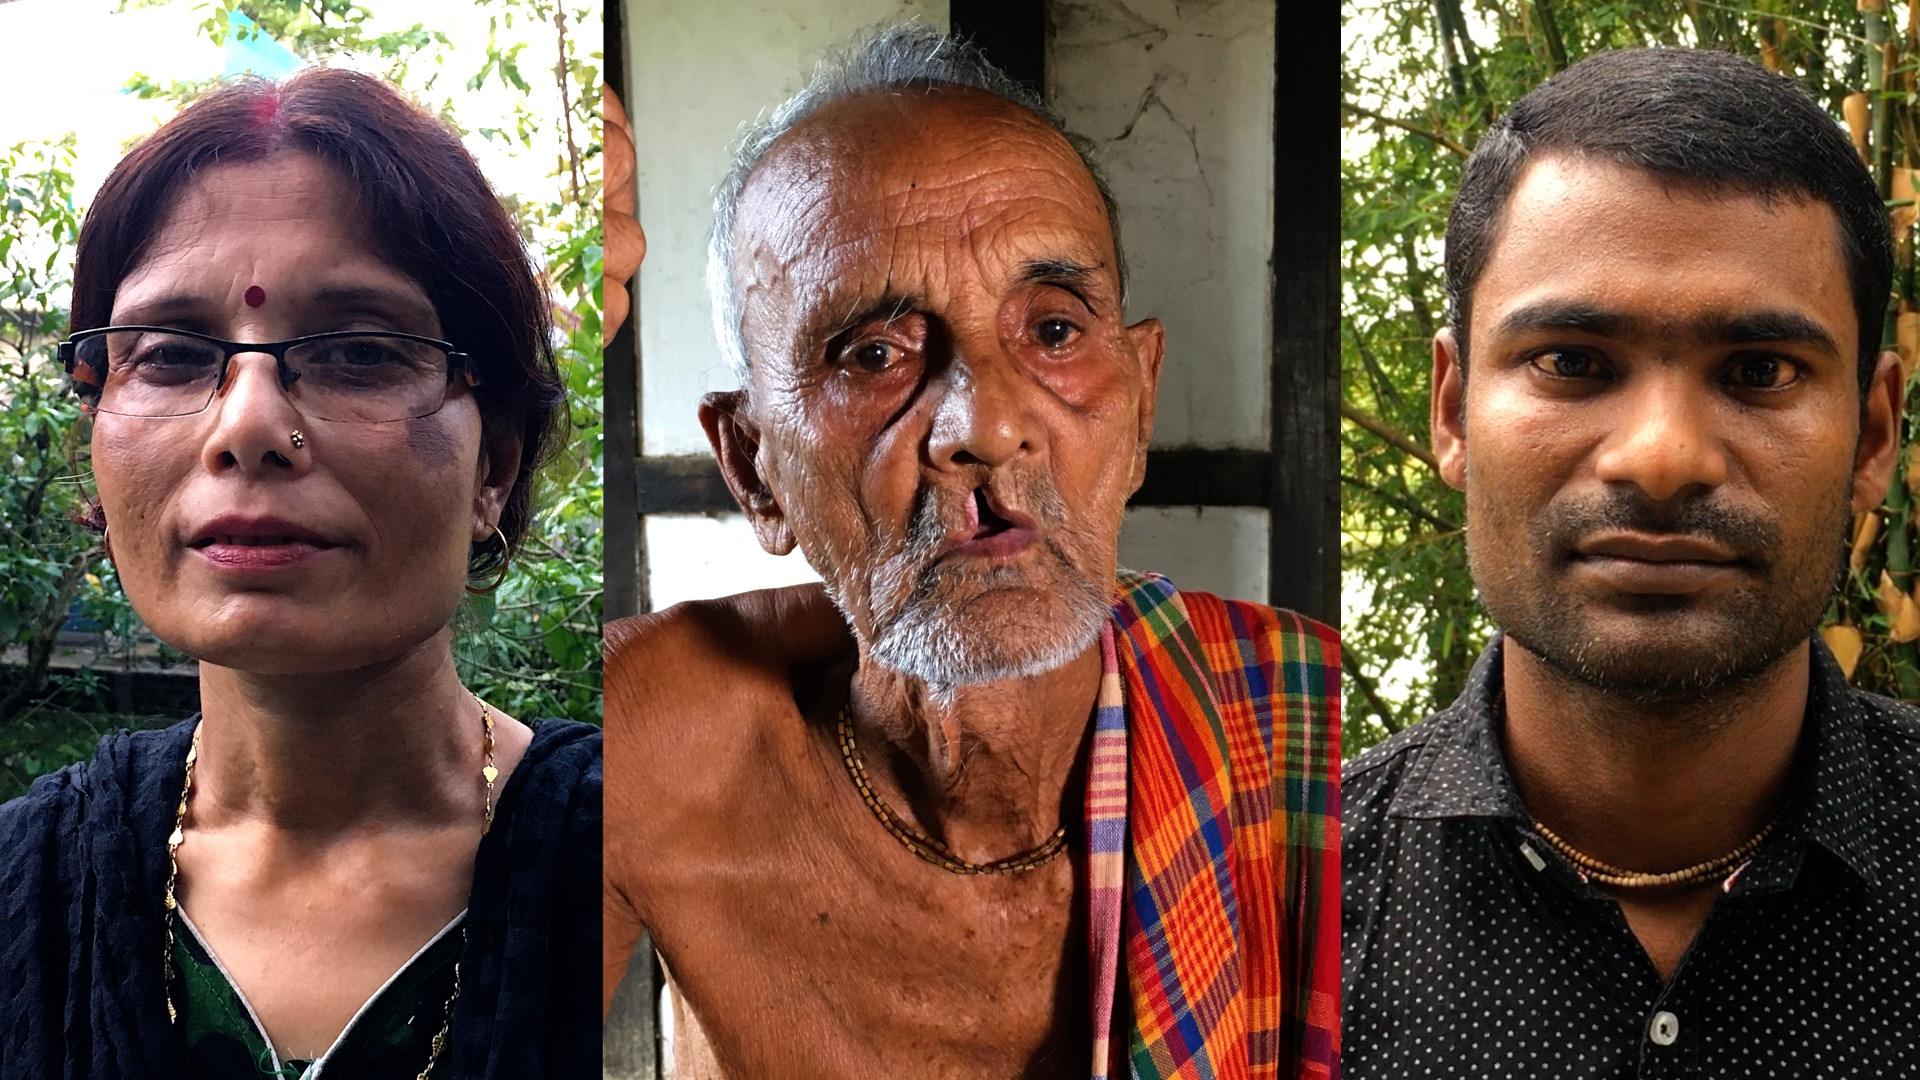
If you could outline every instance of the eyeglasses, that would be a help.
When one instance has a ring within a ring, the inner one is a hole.
[[[435,414],[444,404],[454,379],[463,376],[468,387],[478,383],[472,359],[447,342],[403,333],[346,331],[316,334],[270,343],[232,342],[184,330],[150,326],[111,326],[82,332],[59,344],[58,353],[76,395],[94,412],[149,418],[188,416],[202,412],[225,382],[231,358],[238,353],[261,353],[274,357],[282,389],[303,414],[311,418],[354,423],[395,422]]]

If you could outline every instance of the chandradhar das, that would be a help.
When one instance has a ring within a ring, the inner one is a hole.
[[[722,475],[768,553],[801,552],[825,584],[687,604],[608,627],[607,993],[610,999],[642,930],[650,931],[675,990],[677,1069],[698,1077],[1333,1076],[1338,1056],[1338,650],[1333,630],[1288,612],[1177,589],[1163,577],[1120,569],[1116,550],[1125,504],[1143,480],[1166,339],[1158,320],[1126,321],[1116,205],[1088,160],[1042,103],[962,44],[913,23],[865,33],[745,135],[716,196],[709,279],[718,336],[740,385],[698,404]]]

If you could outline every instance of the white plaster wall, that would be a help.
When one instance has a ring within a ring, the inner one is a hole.
[[[673,515],[649,515],[643,522],[648,553],[650,598],[656,611],[686,600],[710,598],[740,592],[820,580],[798,550],[784,557],[771,556],[761,549],[743,515]]]
[[[694,416],[700,394],[737,385],[714,343],[704,279],[706,245],[711,222],[711,191],[726,171],[727,151],[740,126],[798,89],[823,51],[845,42],[856,30],[881,21],[917,15],[944,29],[948,25],[945,0],[639,0],[628,16],[633,98],[628,110],[635,127],[639,215],[650,245],[639,276],[639,336],[642,360],[642,439],[646,455],[708,453],[708,443]]]
[[[1268,513],[1264,509],[1229,507],[1143,507],[1129,510],[1120,541],[1120,562],[1128,568],[1165,574],[1178,588],[1210,592],[1233,598],[1266,602],[1268,584]]]
[[[1274,0],[1052,0],[1048,65],[1049,97],[1073,130],[1093,141],[1122,212],[1122,237],[1131,270],[1130,317],[1158,316],[1168,325],[1168,351],[1160,388],[1155,444],[1264,448],[1268,443],[1273,158]]]

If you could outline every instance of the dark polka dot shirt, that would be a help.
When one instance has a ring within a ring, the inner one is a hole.
[[[1493,706],[1500,700],[1498,639],[1480,659],[1458,702],[1345,765],[1343,780],[1344,1077],[1348,1080],[1427,1078],[1688,1078],[1694,1080],[1889,1080],[1920,1075],[1920,710],[1849,688],[1826,648],[1815,640],[1807,723],[1781,823],[1719,898],[1670,982],[1664,985],[1609,895],[1587,885],[1532,829],[1500,749]]]

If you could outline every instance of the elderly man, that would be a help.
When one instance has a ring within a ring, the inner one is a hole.
[[[1447,225],[1446,266],[1454,318],[1434,343],[1432,427],[1442,473],[1466,493],[1468,562],[1487,611],[1500,629],[1453,706],[1356,759],[1346,770],[1345,962],[1350,1077],[1883,1078],[1920,1076],[1920,824],[1920,726],[1913,708],[1852,689],[1814,630],[1843,575],[1849,516],[1879,505],[1898,455],[1903,379],[1897,356],[1879,350],[1893,255],[1884,205],[1845,133],[1791,81],[1723,53],[1662,49],[1598,54],[1528,94],[1477,143]]]
[[[609,629],[608,993],[642,927],[650,929],[678,994],[680,1069],[695,1077],[1332,1077],[1336,1068],[1337,643],[1331,631],[1287,612],[1176,590],[1165,579],[1117,569],[1117,539],[1126,500],[1142,481],[1163,343],[1159,322],[1126,323],[1112,200],[1055,119],[969,49],[911,25],[866,36],[749,135],[717,197],[710,279],[720,338],[744,384],[700,407],[720,468],[766,551],[803,551],[827,588],[769,593],[685,606]]]

